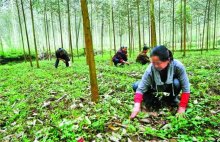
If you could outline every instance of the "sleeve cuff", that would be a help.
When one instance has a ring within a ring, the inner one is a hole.
[[[143,94],[139,93],[135,93],[134,100],[135,103],[141,103],[143,100]]]
[[[123,63],[125,61],[122,59],[121,58],[120,63]]]
[[[190,93],[182,93],[180,102],[179,107],[182,107],[186,108],[187,107],[190,96]]]

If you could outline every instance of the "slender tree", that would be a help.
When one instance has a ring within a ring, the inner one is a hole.
[[[182,1],[184,0],[180,0],[181,3],[180,8],[180,29],[181,33],[180,31],[181,37],[180,41],[181,43],[181,52],[183,48],[183,12],[182,8],[183,10],[182,6],[183,8],[182,4],[183,2]]]
[[[210,6],[211,0],[208,0],[208,5],[207,18],[207,26],[206,31],[207,29],[206,43],[206,51],[208,51],[209,45],[209,35],[210,25],[209,27],[210,21]]]
[[[215,46],[216,42],[216,32],[217,18],[217,8],[218,0],[215,0],[215,8],[214,21],[214,27],[213,32],[214,30],[213,43],[213,49],[215,49],[216,44]]]
[[[113,34],[114,46],[114,50],[116,54],[116,39],[115,32],[115,28],[114,15],[114,9],[112,4],[112,22],[113,30]]]
[[[30,46],[29,37],[28,33],[27,28],[26,18],[24,10],[23,0],[19,1],[21,2],[22,10],[22,12],[24,23],[26,36],[28,49],[29,59],[31,67],[33,67],[31,53]]]
[[[69,40],[69,44],[71,52],[71,59],[73,63],[73,51],[72,40],[71,27],[70,13],[70,2],[71,1],[67,0],[67,5],[68,19],[68,30]]]
[[[56,52],[56,45],[55,34],[54,23],[53,19],[54,21],[53,16],[53,15],[52,10],[50,14],[52,15],[50,15],[51,17],[51,24],[53,37],[53,40],[54,52]]]
[[[104,31],[104,16],[102,14],[101,27],[101,46],[102,58],[103,56],[103,50],[104,42],[103,44]]]
[[[18,0],[16,0],[16,4],[18,17],[20,30],[20,34],[22,41],[22,45],[24,57],[25,63],[26,61],[26,54],[24,44],[23,32],[21,20],[20,11],[19,7]]]
[[[150,10],[151,24],[151,47],[155,47],[157,45],[156,30],[155,22],[154,9],[154,0],[150,0]]]
[[[159,23],[159,27],[158,25],[159,31],[159,44],[161,44],[161,0],[159,0],[159,13],[158,11],[159,17],[159,22],[158,20]]]
[[[129,57],[131,57],[131,51],[132,53],[131,46],[132,46],[131,41],[131,28],[130,24],[131,26],[130,21],[130,11],[129,0],[127,0],[127,10],[128,24],[128,30],[129,44]]]
[[[86,47],[88,60],[89,62],[90,81],[91,88],[91,92],[92,96],[91,97],[92,101],[97,102],[99,98],[98,89],[97,79],[95,63],[94,56],[93,47],[92,36],[90,27],[90,23],[88,11],[87,4],[86,0],[81,0],[81,7],[83,19],[83,23],[84,35]]]
[[[140,0],[137,0],[136,4],[137,2],[137,8],[138,22],[138,29],[139,43],[139,51],[141,51],[141,33],[140,26],[141,28],[140,23],[140,9],[139,11],[140,7],[139,9],[140,4]]]
[[[34,22],[33,9],[32,4],[32,0],[30,0],[30,7],[31,15],[32,29],[33,36],[34,42],[35,52],[36,60],[37,68],[41,67],[39,65],[38,57],[38,53],[36,41],[35,29]]]
[[[58,11],[59,19],[60,33],[61,47],[63,48],[64,47],[63,44],[63,35],[62,28],[61,15],[60,2],[60,0],[58,0]]]
[[[174,42],[175,34],[175,0],[172,0],[172,7],[173,13],[172,26],[173,30],[172,28],[172,51],[174,54],[174,44],[175,40]]]
[[[203,30],[202,37],[201,50],[201,55],[203,51],[204,46],[203,48],[204,44],[205,30],[206,19],[208,6],[209,0],[207,0],[206,5],[204,19]]]
[[[0,41],[1,53],[3,57],[4,55],[4,50],[3,46],[2,37],[0,35]]]
[[[184,29],[183,38],[183,42],[184,46],[183,44],[184,48],[184,51],[183,56],[187,55],[186,54],[186,0],[184,0]]]

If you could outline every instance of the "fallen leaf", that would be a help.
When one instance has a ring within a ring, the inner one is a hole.
[[[116,131],[120,128],[119,127],[115,127],[110,124],[109,126],[108,124],[108,128],[109,128],[114,131]]]
[[[156,112],[149,112],[149,115],[154,117],[158,117],[158,113]]]
[[[150,123],[150,120],[146,118],[144,119],[140,119],[140,122],[146,123]]]
[[[41,107],[45,108],[43,107],[48,107],[49,106],[51,102],[49,100],[48,102],[44,102],[43,106]]]

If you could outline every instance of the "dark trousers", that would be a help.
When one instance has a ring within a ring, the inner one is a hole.
[[[119,59],[115,58],[112,59],[114,60],[112,60],[115,66],[117,66],[118,63],[120,63]]]
[[[59,59],[57,59],[55,63],[55,68],[57,68],[59,63]],[[65,60],[66,67],[69,67],[69,61],[67,60]]]
[[[175,78],[173,81],[174,93],[173,92],[172,86],[168,86],[164,88],[166,89],[163,91],[171,94],[168,96],[164,96],[160,99],[157,97],[156,96],[157,90],[153,88],[149,88],[147,92],[144,93],[143,100],[146,106],[149,107],[153,107],[157,108],[163,106],[163,105],[174,106],[178,106],[179,104],[179,96],[178,96],[181,90],[180,80],[179,82],[179,80]],[[133,84],[133,89],[135,93],[140,81],[138,81]]]

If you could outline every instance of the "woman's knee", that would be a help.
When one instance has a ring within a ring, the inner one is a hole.
[[[132,86],[134,92],[136,92],[137,89],[140,81],[136,81],[138,82],[135,82]]]
[[[174,87],[176,88],[180,88],[180,81],[179,80],[175,78],[173,81]]]
[[[179,94],[179,93],[181,89],[180,81],[179,80],[175,78],[173,81],[174,91],[175,94]]]

